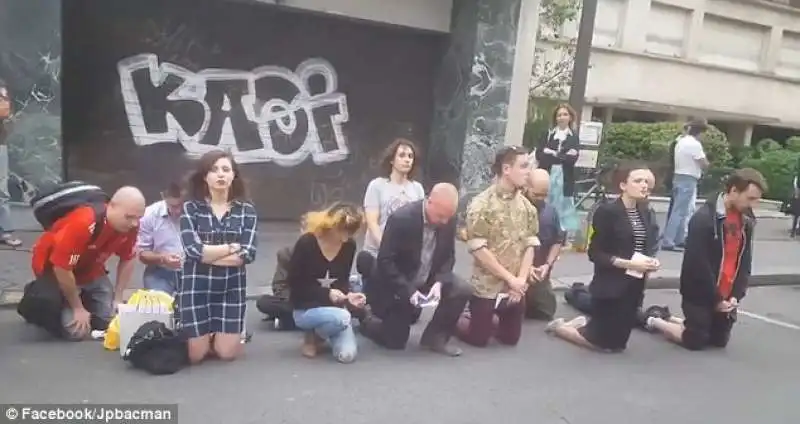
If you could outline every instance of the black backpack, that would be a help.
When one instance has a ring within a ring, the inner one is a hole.
[[[33,210],[34,216],[44,230],[49,230],[55,222],[62,218],[75,209],[84,206],[91,206],[95,210],[96,224],[92,236],[92,242],[96,240],[102,229],[104,223],[105,205],[109,201],[109,197],[100,187],[80,181],[72,181],[59,184],[43,190],[30,200],[30,205]]]
[[[123,355],[123,359],[131,364],[134,368],[141,369],[153,375],[164,375],[173,374],[188,365],[188,344],[186,339],[177,332],[166,327],[163,322],[155,321],[150,321],[139,327],[130,340]]]

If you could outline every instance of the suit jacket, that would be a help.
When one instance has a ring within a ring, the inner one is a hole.
[[[425,199],[405,205],[391,214],[385,225],[374,271],[369,283],[368,298],[373,295],[386,300],[388,296],[408,299],[419,288],[414,280],[420,265],[424,222],[423,217],[423,206]],[[437,281],[449,281],[455,263],[455,247],[456,221],[455,217],[436,230],[436,242],[432,259],[431,270],[425,283],[428,287]]]
[[[592,224],[594,231],[588,250],[589,259],[594,263],[594,274],[590,287],[591,295],[601,298],[612,298],[617,297],[624,293],[628,284],[632,284],[631,278],[626,275],[624,269],[618,268],[612,264],[613,258],[631,259],[634,252],[634,239],[633,228],[621,198],[613,202],[600,205],[593,215]],[[637,208],[646,229],[646,238],[644,254],[651,257],[656,255],[658,248],[659,228],[654,214],[650,212],[647,202],[640,202]]]

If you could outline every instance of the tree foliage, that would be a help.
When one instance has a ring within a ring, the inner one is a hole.
[[[577,37],[577,31],[569,31],[575,34],[568,34],[563,30],[570,24],[577,24],[580,14],[581,0],[542,0],[540,5],[539,18],[539,25],[537,33],[537,51],[531,85],[531,93],[536,97],[559,98],[565,98],[571,80],[574,61]],[[570,25],[576,29],[578,25]]]

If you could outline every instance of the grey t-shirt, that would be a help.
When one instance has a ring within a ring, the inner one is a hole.
[[[372,180],[367,187],[364,200],[364,208],[367,212],[374,211],[379,211],[379,217],[378,222],[382,231],[390,214],[406,204],[415,201],[423,199],[425,196],[424,189],[420,183],[415,181],[407,181],[402,184],[397,184],[384,177],[380,177]],[[379,244],[374,238],[368,230],[364,242],[363,250],[377,256]]]

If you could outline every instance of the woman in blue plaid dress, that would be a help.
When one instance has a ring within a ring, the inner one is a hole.
[[[237,166],[231,155],[222,151],[211,151],[202,156],[188,183],[188,197],[180,221],[181,235],[185,256],[181,284],[177,294],[180,329],[188,336],[189,361],[195,365],[211,355],[227,360],[232,360],[238,357],[242,352],[241,335],[244,329],[246,290],[246,273],[245,266],[255,259],[257,240],[256,232],[257,218],[253,205],[245,200],[245,188]]]

